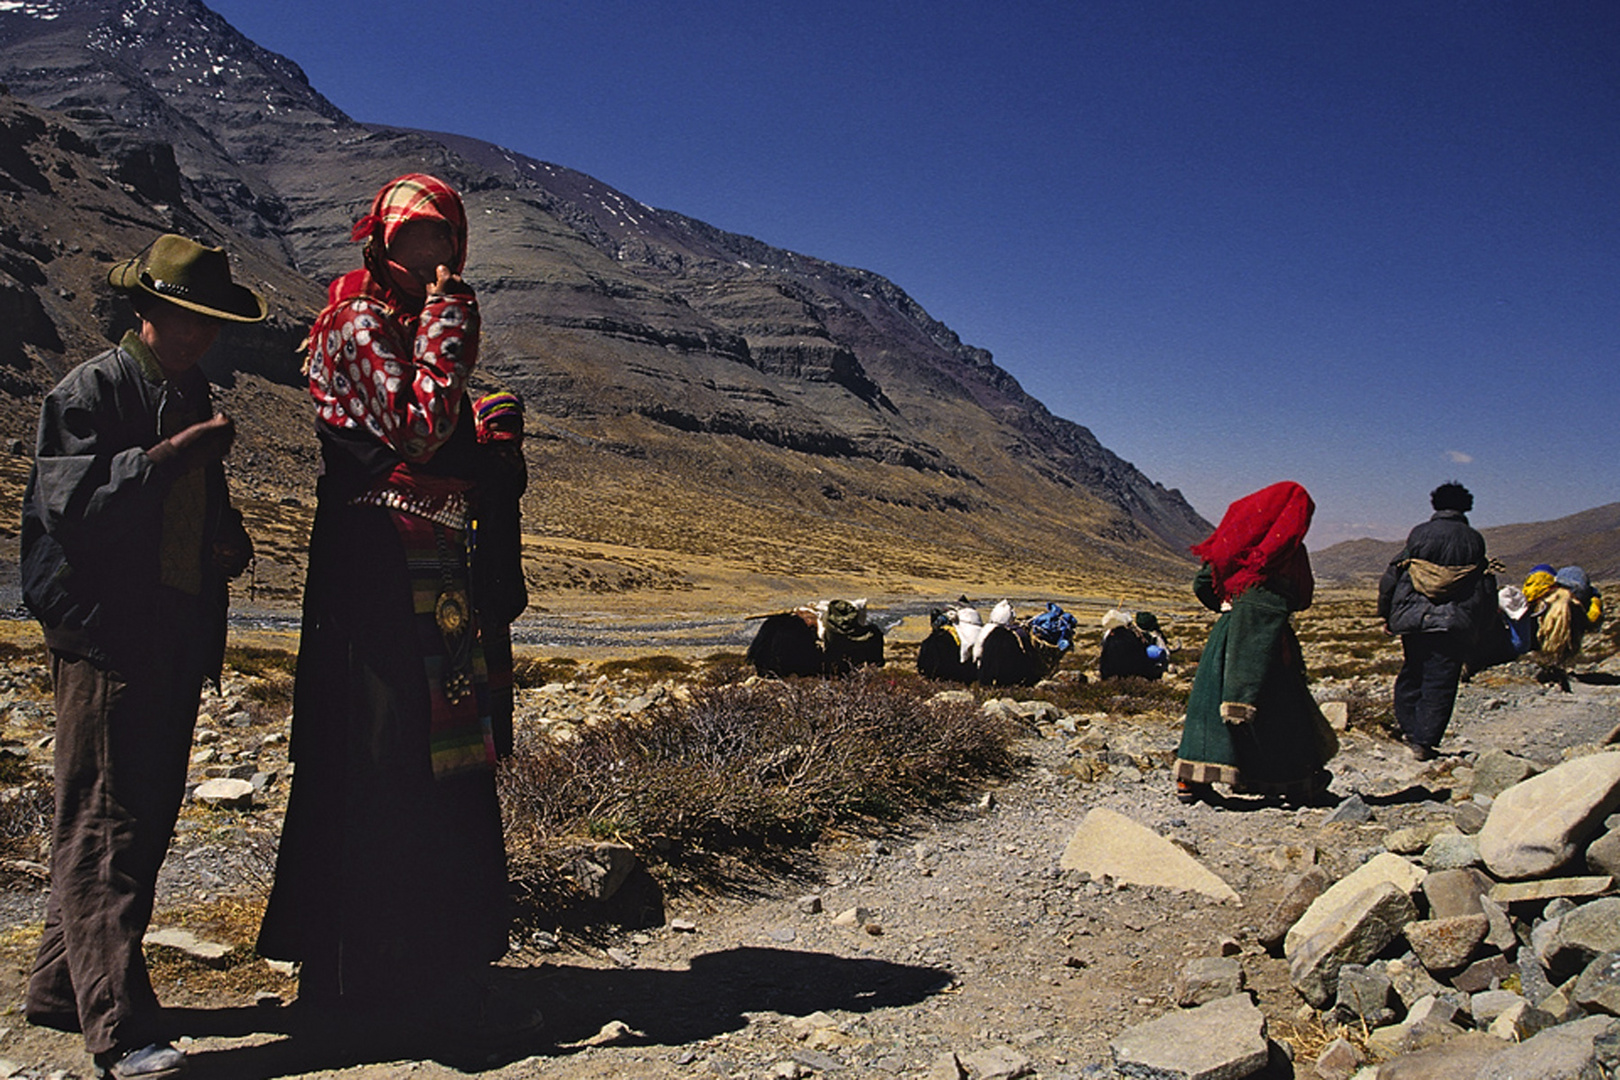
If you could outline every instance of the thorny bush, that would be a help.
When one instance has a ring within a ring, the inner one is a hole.
[[[504,770],[501,783],[511,876],[518,895],[556,897],[566,894],[566,863],[585,843],[610,838],[629,845],[656,874],[730,855],[756,859],[804,846],[830,829],[859,822],[894,822],[909,812],[963,798],[974,778],[1007,774],[1015,765],[1016,724],[984,714],[970,701],[939,700],[923,681],[868,671],[843,680],[801,679],[701,686],[636,718],[620,718],[580,729],[576,739],[558,742],[530,735]]]

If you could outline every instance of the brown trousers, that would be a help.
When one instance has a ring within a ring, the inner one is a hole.
[[[195,646],[196,635],[158,627],[154,661],[128,677],[76,656],[52,652],[57,716],[54,755],[56,789],[50,887],[44,931],[26,995],[25,1013],[32,1022],[81,1032],[91,1054],[158,1041],[159,1006],[146,969],[141,943],[153,911],[157,879],[183,799],[202,679]]]

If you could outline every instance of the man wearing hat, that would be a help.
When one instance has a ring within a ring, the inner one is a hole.
[[[193,727],[204,677],[218,678],[223,659],[227,582],[247,567],[252,545],[227,494],[222,462],[235,436],[231,418],[213,413],[206,376],[196,367],[225,322],[258,322],[267,314],[260,296],[232,282],[226,254],[179,236],[165,234],[139,255],[112,268],[108,282],[129,300],[141,322],[117,346],[74,368],[44,400],[23,511],[20,565],[26,604],[42,624],[50,652],[57,713],[54,758],[56,786],[51,885],[43,934],[24,1007],[30,1022],[81,1032],[101,1074],[123,1080],[177,1075],[185,1067],[185,1055],[166,1043],[140,946],[155,900],[155,884],[184,793]]]

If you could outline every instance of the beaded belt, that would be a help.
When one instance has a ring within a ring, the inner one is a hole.
[[[461,493],[452,493],[440,499],[431,500],[397,488],[382,488],[353,497],[349,504],[377,506],[413,515],[446,527],[465,532],[468,527],[468,509],[466,500]]]

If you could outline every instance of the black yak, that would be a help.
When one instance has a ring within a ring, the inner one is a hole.
[[[766,616],[747,652],[746,659],[761,676],[843,675],[862,665],[881,666],[884,661],[882,629],[866,621],[866,600],[851,601],[835,599],[819,603],[815,608],[803,607]]]

